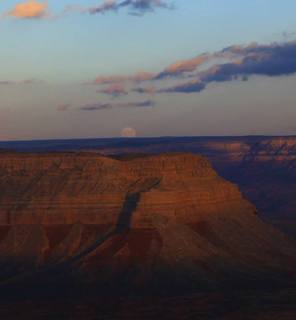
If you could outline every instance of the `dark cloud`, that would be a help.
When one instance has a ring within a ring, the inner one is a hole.
[[[105,13],[106,12],[111,11],[115,11],[119,9],[119,7],[117,1],[113,0],[105,0],[105,2],[99,6],[91,7],[85,10],[86,11],[91,14]]]
[[[295,53],[296,49],[296,42],[289,42],[282,44],[275,43],[268,45],[261,45],[254,43],[247,46],[232,46],[211,54],[208,53],[197,56],[195,58],[178,61],[170,65],[153,78],[156,80],[161,80],[170,77],[180,78],[188,76],[202,76],[199,78],[206,82],[217,81],[226,81],[231,80],[233,76],[241,75],[245,74],[250,75],[256,74],[260,75],[273,76],[290,74],[295,72],[296,57]],[[218,63],[202,74],[198,70],[199,67],[208,63]]]
[[[206,86],[206,84],[205,83],[198,80],[194,81],[192,81],[178,85],[164,89],[161,89],[157,91],[160,93],[189,93],[200,92],[204,90]]]
[[[109,12],[113,11],[117,11],[123,8],[127,8],[132,15],[141,16],[147,12],[153,12],[155,9],[160,8],[171,9],[172,5],[167,2],[169,1],[163,0],[125,0],[121,1],[113,0],[105,0],[101,5],[79,10],[85,12],[92,14],[100,14]]]
[[[290,75],[296,73],[296,41],[291,42],[279,43],[274,43],[267,45],[261,45],[257,43],[252,43],[247,46],[234,45],[213,53],[204,53],[193,58],[179,61],[171,64],[158,73],[140,72],[131,76],[123,76],[119,75],[111,76],[99,76],[90,84],[103,85],[110,85],[110,87],[98,91],[113,95],[120,95],[129,93],[123,89],[123,84],[128,83],[142,83],[154,81],[155,86],[139,86],[131,89],[131,92],[142,94],[171,93],[169,92],[187,93],[200,92],[206,88],[209,83],[214,82],[222,82],[231,81],[239,79],[246,81],[253,75],[270,76],[279,76]],[[157,88],[156,85],[159,81],[163,82],[172,79],[186,79],[189,81],[162,89]]]
[[[251,75],[272,76],[282,76],[296,74],[296,42],[287,42],[289,43],[280,44],[276,43],[269,45],[264,45],[252,44],[246,47],[238,46],[234,46],[226,48],[221,51],[221,56],[229,54],[233,57],[234,54],[237,60],[227,63],[216,64],[204,71],[195,73],[196,80],[178,85],[165,89],[158,90],[157,92],[173,92],[186,93],[199,92],[205,89],[207,85],[212,82],[222,82],[231,81],[239,79],[247,81]],[[180,73],[175,73],[176,75]]]
[[[235,63],[229,63],[217,65],[202,74],[200,79],[206,83],[213,82],[217,82],[230,81],[235,79],[239,76],[255,75],[272,76],[290,75],[296,72],[296,42],[292,42],[281,45],[257,46],[250,48],[241,49],[241,52],[244,57]]]
[[[144,94],[155,95],[159,90],[155,88],[157,87],[151,86],[149,87],[137,87],[132,89],[132,93],[133,92],[141,94]]]
[[[135,107],[142,108],[151,107],[155,106],[155,102],[151,100],[146,100],[144,101],[136,102],[132,102],[128,104],[126,105],[130,107]]]
[[[119,4],[119,5],[123,7],[129,7],[131,11],[131,14],[136,15],[141,15],[145,13],[150,11],[154,11],[155,8],[163,8],[168,9],[173,7],[166,2],[168,1],[160,0],[126,0]]]
[[[99,111],[109,109],[113,108],[112,107],[112,105],[108,103],[96,103],[92,104],[87,104],[83,106],[79,107],[79,110],[84,111]]]
[[[146,100],[142,101],[129,102],[113,103],[106,103],[88,104],[78,108],[79,110],[84,111],[98,111],[115,108],[130,108],[128,107],[135,108],[144,108],[151,107],[155,106],[155,102],[151,100]]]

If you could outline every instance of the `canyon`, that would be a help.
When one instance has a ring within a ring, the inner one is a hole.
[[[274,223],[292,236],[296,235],[296,217],[295,213],[296,203],[296,136],[253,136],[233,137],[174,137],[152,138],[118,139],[97,139],[63,140],[0,142],[0,149],[24,152],[71,151],[87,151],[101,154],[118,156],[128,154],[157,154],[165,152],[188,152],[205,156],[211,163],[220,176],[238,185],[244,196],[256,206],[261,217]]]
[[[238,184],[245,197],[255,204],[263,218],[271,221],[289,235],[296,237],[296,201],[296,137],[226,137],[174,138],[166,138],[162,141],[161,139],[130,142],[126,141],[114,147],[103,147],[99,150],[105,154],[138,153],[179,152],[192,152],[207,157],[219,174],[228,180]]]
[[[68,318],[75,319],[95,319],[100,316],[106,319],[153,319],[161,317],[165,319],[236,319],[245,313],[245,319],[291,319],[295,318],[296,252],[295,241],[261,218],[258,210],[241,192],[239,187],[219,175],[205,157],[190,153],[122,154],[117,151],[108,156],[101,155],[97,151],[19,152],[2,150],[0,157],[0,317],[12,319]],[[268,314],[262,309],[262,305],[268,306]]]
[[[204,288],[257,286],[261,283],[290,283],[295,280],[296,250],[294,242],[258,217],[257,209],[243,197],[237,186],[220,177],[204,157],[185,153],[122,157],[118,159],[85,152],[75,153],[20,153],[2,152],[0,164],[0,283],[3,287],[27,283],[26,289],[32,282],[52,284],[55,288],[57,281],[61,285],[65,280],[65,288],[71,283],[89,286],[98,283],[100,288],[119,287],[123,290],[142,290],[150,292],[161,289],[165,292],[179,292]]]

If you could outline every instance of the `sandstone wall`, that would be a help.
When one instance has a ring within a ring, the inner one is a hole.
[[[133,223],[144,225],[148,223],[147,216],[152,213],[158,212],[169,217],[189,222],[197,221],[199,212],[213,212],[218,208],[222,211],[227,211],[235,203],[242,206],[247,206],[236,186],[218,177],[207,160],[202,157],[189,154],[173,154],[145,157],[127,161],[120,161],[92,154],[19,154],[1,153],[0,158],[0,225],[33,224],[55,225],[80,223],[87,224],[116,224],[124,206],[130,200],[128,195],[139,194],[136,205],[137,214],[133,216]]]

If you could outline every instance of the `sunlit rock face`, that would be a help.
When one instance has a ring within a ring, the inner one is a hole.
[[[237,206],[245,211],[256,211],[242,197],[237,187],[218,177],[207,160],[198,156],[177,154],[147,157],[125,161],[119,161],[109,158],[87,154],[66,154],[30,155],[2,154],[0,168],[1,208],[0,216],[2,225],[29,224],[55,225],[80,223],[85,224],[116,224],[121,210],[125,202],[132,201],[129,196],[138,197],[131,221],[133,226],[149,226],[149,215],[158,213],[172,219],[189,223],[198,222],[200,212],[209,213],[219,210],[224,212],[231,211]]]
[[[137,153],[152,153],[184,151],[200,154],[206,157],[221,176],[239,185],[240,189],[246,198],[254,204],[258,208],[260,215],[280,228],[286,233],[296,238],[296,216],[295,212],[296,202],[296,136],[273,137],[263,136],[250,136],[246,137],[208,137],[174,138],[144,139],[136,143],[127,141],[119,142],[92,149],[108,154]],[[84,146],[82,143],[77,145],[83,150]]]
[[[286,280],[295,275],[296,257],[295,244],[272,227],[262,222],[257,216],[255,207],[244,199],[236,186],[219,177],[205,158],[190,154],[165,154],[152,156],[128,157],[118,160],[89,153],[67,153],[33,154],[1,153],[0,166],[0,282],[9,279],[19,279],[19,275],[35,272],[40,279],[57,276],[59,268],[73,277],[87,283],[119,284],[124,287],[183,288],[194,288],[245,282],[258,279],[282,278]],[[54,276],[50,272],[51,268],[55,269]]]

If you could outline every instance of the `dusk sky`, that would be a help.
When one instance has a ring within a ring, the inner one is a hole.
[[[140,136],[248,135],[260,134],[273,135],[296,134],[296,0],[132,0],[50,0],[46,1],[0,0],[0,62],[0,140],[64,138],[113,137],[120,136],[123,128],[134,128],[123,133]]]

